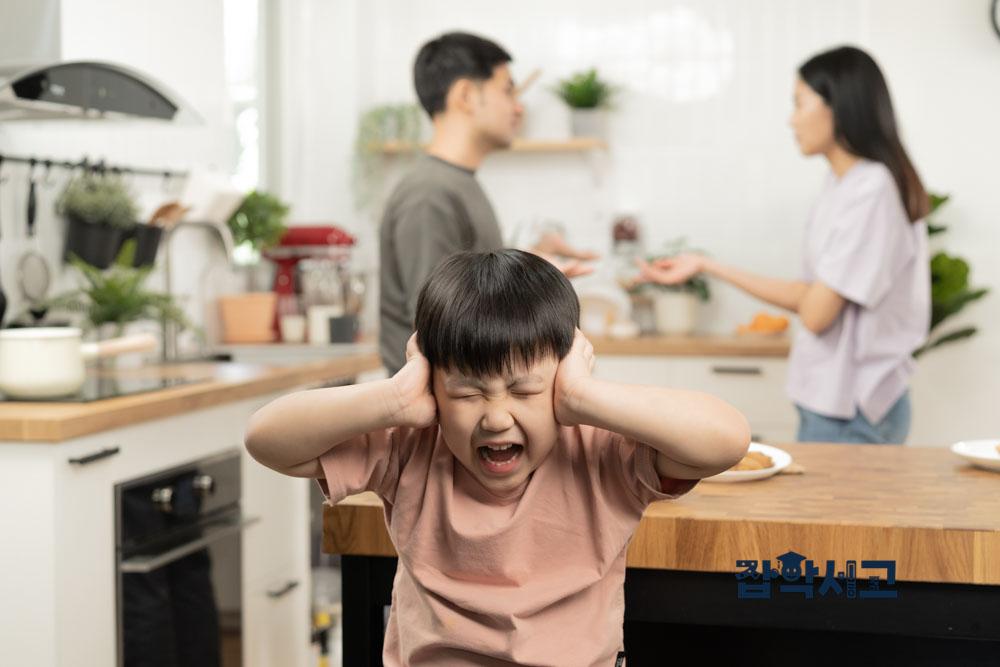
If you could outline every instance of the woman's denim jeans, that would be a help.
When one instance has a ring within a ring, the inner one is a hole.
[[[904,444],[910,428],[911,410],[908,390],[893,406],[883,419],[877,424],[870,423],[859,410],[852,419],[840,419],[821,415],[796,405],[800,418],[797,441],[804,442],[857,443],[866,444]]]

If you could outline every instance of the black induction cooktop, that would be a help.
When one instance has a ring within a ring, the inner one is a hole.
[[[38,399],[22,399],[10,397],[0,394],[2,400],[10,402],[53,402],[57,403],[68,402],[81,403],[150,392],[203,381],[208,378],[181,378],[105,377],[88,374],[83,387],[75,394],[56,398]]]

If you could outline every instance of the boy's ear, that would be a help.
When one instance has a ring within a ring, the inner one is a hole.
[[[423,354],[422,353],[419,346],[417,332],[414,332],[408,340],[405,349],[405,358],[407,361],[414,356]]]

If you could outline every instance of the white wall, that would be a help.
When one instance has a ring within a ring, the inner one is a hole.
[[[62,59],[100,59],[126,64],[152,76],[189,103],[204,120],[204,124],[184,126],[144,121],[114,122],[53,121],[0,123],[0,152],[17,155],[33,155],[75,161],[83,157],[132,166],[183,171],[195,168],[229,171],[233,133],[224,66],[222,1],[189,0],[165,3],[152,0],[93,0],[59,3]],[[22,302],[16,280],[16,260],[30,247],[43,253],[55,275],[50,295],[68,289],[73,283],[72,271],[62,266],[63,223],[54,213],[54,202],[66,180],[66,172],[58,172],[55,184],[40,191],[35,240],[25,237],[28,166],[5,164],[2,172],[7,182],[0,184],[0,278],[9,301],[8,319],[21,310]],[[182,229],[173,241],[175,286],[191,316],[201,323],[214,308],[213,286],[219,285],[224,263],[218,242],[200,229]],[[163,201],[176,196],[182,182],[173,182],[165,191],[163,178],[137,177],[131,181],[134,192],[145,202]],[[0,19],[0,42],[25,26]],[[153,288],[163,284],[161,275],[151,277]],[[195,342],[188,336],[189,348]]]
[[[1000,90],[1000,44],[988,23],[986,2],[943,0],[655,0],[614,4],[596,0],[488,3],[457,0],[381,0],[326,3],[316,0],[296,0],[289,12],[304,11],[295,51],[322,59],[318,77],[309,77],[307,103],[296,111],[293,132],[302,139],[284,173],[294,203],[315,216],[337,220],[374,241],[371,216],[354,212],[349,187],[351,144],[359,112],[372,105],[413,100],[411,61],[422,41],[452,28],[478,32],[496,39],[514,55],[514,76],[522,78],[539,66],[544,78],[525,96],[530,132],[558,133],[559,103],[547,90],[559,76],[593,65],[625,88],[613,120],[611,146],[607,157],[496,155],[479,172],[505,229],[535,217],[552,217],[569,224],[575,242],[604,250],[610,243],[610,221],[615,212],[634,211],[641,218],[651,247],[680,234],[720,259],[760,272],[787,277],[797,276],[803,223],[826,168],[821,159],[802,159],[787,127],[795,69],[810,54],[845,42],[870,50],[887,74],[906,143],[929,188],[952,193],[954,199],[941,217],[953,226],[943,242],[973,263],[975,283],[1000,287],[1000,266],[993,259],[1000,240],[1000,203],[997,198]],[[934,352],[922,361],[915,389],[915,430],[911,442],[943,444],[960,438],[1000,434],[995,369],[1000,367],[1000,292],[969,309],[955,325],[974,322],[982,328],[976,339]],[[718,285],[701,324],[705,331],[728,333],[762,306],[725,285]]]

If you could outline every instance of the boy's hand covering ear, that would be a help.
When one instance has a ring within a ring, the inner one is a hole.
[[[576,329],[574,341],[570,350],[558,365],[555,379],[554,394],[554,410],[557,421],[563,426],[573,426],[580,423],[577,417],[577,395],[585,383],[589,381],[595,360],[593,346],[579,329]]]
[[[431,387],[431,369],[429,363],[419,350],[415,332],[406,343],[406,363],[392,378],[395,394],[396,405],[391,407],[396,425],[417,428],[422,428],[432,425],[437,420],[437,408]]]

